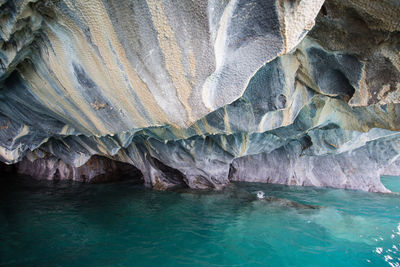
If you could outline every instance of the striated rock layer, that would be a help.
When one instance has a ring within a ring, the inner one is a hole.
[[[0,0],[0,160],[8,164],[16,163],[20,172],[45,179],[67,179],[86,181],[118,174],[118,169],[136,172],[113,161],[130,164],[141,171],[145,184],[160,189],[181,186],[196,188],[221,188],[231,181],[252,181],[298,185],[325,186],[383,192],[389,191],[380,183],[380,174],[399,173],[400,144],[400,6],[397,0],[211,0],[207,1],[109,0]]]

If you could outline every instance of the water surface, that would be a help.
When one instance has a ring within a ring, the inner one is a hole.
[[[400,266],[400,195],[381,194],[344,190],[241,183],[223,192],[162,192],[149,190],[129,181],[125,182],[96,185],[44,182],[25,180],[21,182],[4,182],[0,184],[0,265],[21,266],[204,266]],[[257,200],[254,193],[262,189],[267,196],[277,197],[270,201]]]
[[[398,176],[392,176],[384,175],[386,176],[381,176],[381,181],[387,189],[388,189],[393,192],[400,192],[400,177]]]

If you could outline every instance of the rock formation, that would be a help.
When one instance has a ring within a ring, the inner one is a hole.
[[[176,1],[172,0],[0,0],[0,160],[8,164],[18,163],[21,172],[48,179],[60,178],[60,170],[67,170],[64,179],[83,180],[94,178],[106,164],[104,158],[133,165],[141,171],[146,185],[161,189],[184,185],[193,188],[221,188],[231,181],[249,181],[359,189],[368,191],[387,192],[378,177],[387,170],[396,173],[400,152],[400,4],[395,0],[201,0]]]

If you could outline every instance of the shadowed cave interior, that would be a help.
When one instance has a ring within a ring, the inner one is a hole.
[[[83,165],[79,167],[74,167],[63,162],[59,159],[54,158],[38,159],[32,162],[26,159],[24,161],[14,164],[6,165],[8,164],[0,163],[0,172],[4,179],[13,179],[17,176],[23,176],[35,179],[44,179],[56,181],[67,180],[93,184],[100,183],[114,182],[130,180],[138,184],[142,184],[144,183],[142,172],[133,165],[114,160],[101,156],[94,156]],[[46,160],[46,164],[42,163]]]

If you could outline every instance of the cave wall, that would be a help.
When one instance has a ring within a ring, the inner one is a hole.
[[[130,180],[135,180],[140,183],[143,182],[143,177],[141,172],[136,168],[133,165],[116,161],[105,157],[97,156],[93,156],[81,166],[77,167],[67,164],[61,160],[53,156],[52,156],[32,161],[26,158],[16,164],[13,171],[19,174],[26,175],[38,179],[60,181],[65,180],[86,183],[97,183]]]
[[[387,192],[378,176],[390,168],[393,173],[400,153],[400,45],[399,24],[400,6],[396,0],[375,1],[361,0],[311,0],[293,1],[279,0],[181,1],[163,0],[84,1],[76,0],[43,1],[9,0],[0,2],[0,160],[9,164],[20,162],[21,169],[34,176],[51,179],[59,168],[66,169],[64,179],[83,180],[84,173],[103,169],[99,164],[90,164],[90,159],[97,155],[133,165],[143,173],[145,184],[160,189],[183,185],[193,188],[221,188],[231,181],[251,181],[301,185],[325,186]],[[89,166],[86,172],[75,171],[82,166]]]

